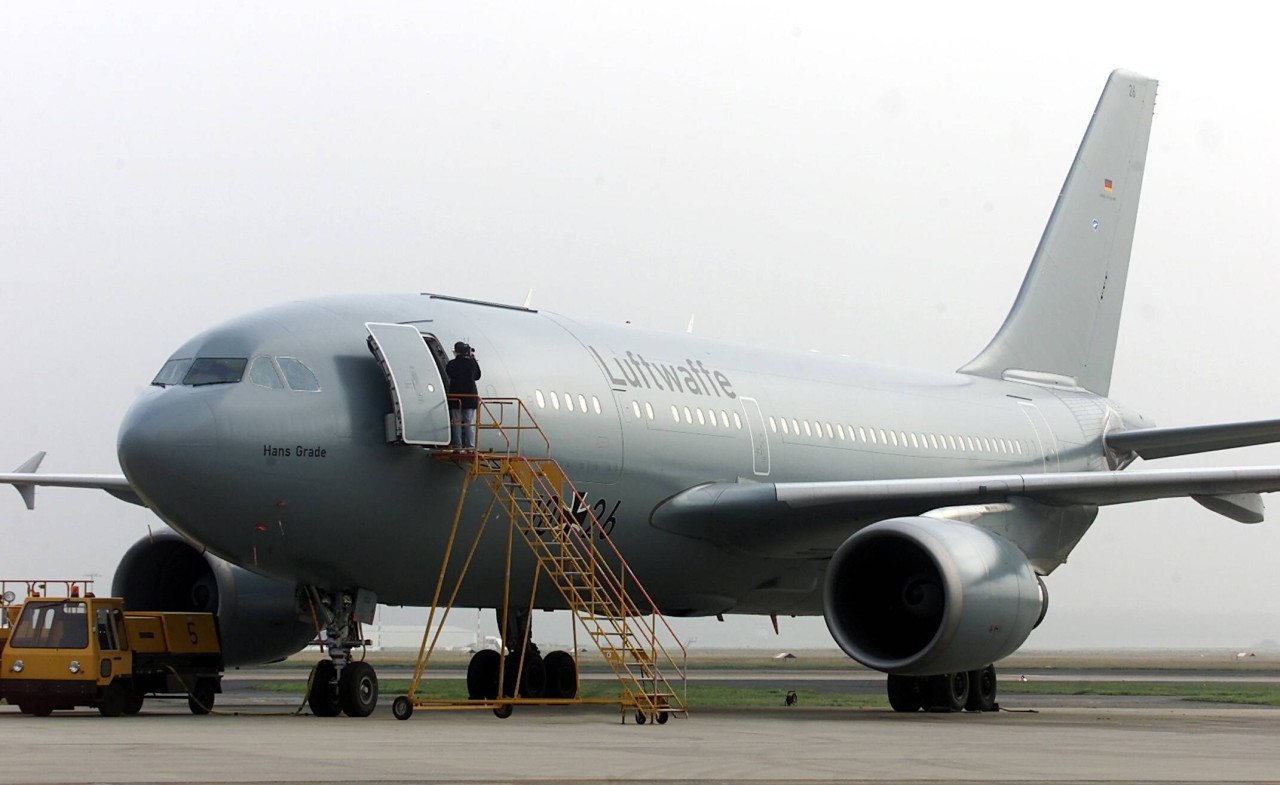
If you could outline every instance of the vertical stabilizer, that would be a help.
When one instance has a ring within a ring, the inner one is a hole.
[[[1101,395],[1108,393],[1157,87],[1156,80],[1118,69],[1110,75],[1011,311],[991,343],[960,372],[994,378],[1019,378],[1073,384]]]

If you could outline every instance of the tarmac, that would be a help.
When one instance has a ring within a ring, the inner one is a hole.
[[[852,781],[989,782],[993,780],[1055,782],[1280,781],[1280,709],[1191,703],[1168,698],[1058,698],[1030,695],[1001,696],[1006,711],[982,714],[898,714],[881,709],[784,708],[694,711],[689,718],[639,727],[610,707],[519,707],[511,718],[501,721],[488,711],[415,712],[407,721],[395,721],[389,710],[392,696],[384,695],[377,712],[367,719],[290,716],[300,696],[258,693],[232,673],[218,708],[240,714],[197,717],[187,713],[184,702],[150,701],[139,716],[106,720],[92,711],[60,712],[49,718],[22,716],[13,707],[0,707],[0,734],[5,752],[0,783],[578,782],[813,782]]]

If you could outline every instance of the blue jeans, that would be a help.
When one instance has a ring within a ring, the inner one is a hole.
[[[475,449],[475,433],[476,409],[452,409],[451,418],[451,446],[469,449]]]

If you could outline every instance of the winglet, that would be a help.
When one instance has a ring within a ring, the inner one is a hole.
[[[35,510],[35,485],[28,483],[15,483],[14,487],[21,495],[28,510]],[[35,473],[46,454],[43,450],[34,455],[15,470],[15,474],[26,474]]]

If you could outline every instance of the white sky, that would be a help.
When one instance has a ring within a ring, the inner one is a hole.
[[[437,291],[519,303],[532,287],[535,306],[587,318],[682,330],[692,313],[702,335],[860,355],[868,360],[937,369],[956,368],[983,347],[1005,316],[1109,70],[1125,66],[1161,80],[1112,394],[1166,425],[1276,417],[1280,373],[1275,184],[1280,178],[1273,30],[1253,7],[1223,3],[1190,14],[1170,4],[879,4],[870,11],[845,3],[445,4],[81,4],[0,2],[0,12],[0,463],[11,469],[40,449],[48,472],[114,472],[118,420],[174,347],[196,332],[237,314],[289,299],[346,292]],[[1066,566],[1049,578],[1053,607],[1029,646],[1247,646],[1280,635],[1280,534],[1274,525],[1241,527],[1182,500],[1107,509]],[[120,555],[155,519],[100,492],[41,489],[34,514],[10,491],[0,498],[0,577],[110,576]],[[788,648],[829,642],[821,621],[784,622],[781,639],[763,638],[767,620],[690,627],[701,644],[742,642]],[[1280,463],[1280,448],[1258,448],[1179,462],[1187,465]]]

